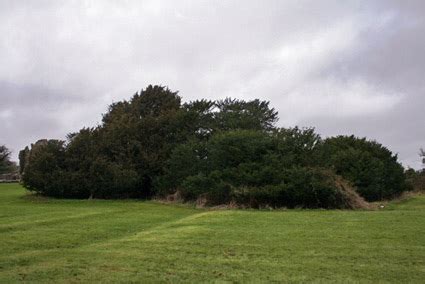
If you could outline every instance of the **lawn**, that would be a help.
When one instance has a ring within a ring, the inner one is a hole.
[[[425,283],[425,195],[418,196],[409,200],[391,204],[384,209],[376,211],[301,210],[271,211],[241,210],[201,210],[186,206],[166,205],[153,202],[89,200],[64,200],[46,199],[29,196],[23,188],[16,184],[0,184],[0,283],[23,281],[28,282],[270,282],[404,282]]]

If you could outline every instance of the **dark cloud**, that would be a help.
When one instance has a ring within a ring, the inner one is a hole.
[[[77,104],[85,101],[85,97],[74,94],[64,94],[62,90],[52,90],[45,87],[35,85],[14,83],[0,81],[1,103],[0,110],[15,109],[19,108],[19,107],[36,109],[45,106],[54,109],[62,105]]]
[[[162,84],[180,92],[184,99],[234,97],[268,99],[280,111],[281,125],[289,126],[296,125],[315,126],[323,135],[352,134],[377,139],[399,154],[404,164],[419,168],[418,148],[425,147],[425,116],[422,109],[425,104],[425,89],[422,78],[425,70],[424,1],[315,1],[311,0],[289,1],[153,1],[0,1],[0,143],[5,143],[15,151],[39,138],[63,138],[65,134],[86,125],[95,125],[110,102],[128,98],[137,90],[149,84]]]

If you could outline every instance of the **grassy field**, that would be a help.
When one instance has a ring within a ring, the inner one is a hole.
[[[391,204],[387,208],[377,211],[350,211],[298,210],[276,211],[233,210],[201,210],[182,206],[164,205],[153,202],[86,200],[59,200],[36,198],[27,195],[24,189],[16,184],[0,184],[0,283],[7,283],[20,281],[33,282],[257,282],[398,282],[425,283],[425,196],[419,196],[407,201]]]

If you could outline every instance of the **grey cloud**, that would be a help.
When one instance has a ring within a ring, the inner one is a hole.
[[[319,131],[326,135],[345,134],[353,134],[373,138],[381,142],[398,154],[405,166],[420,168],[421,165],[417,150],[425,145],[425,116],[424,112],[425,100],[425,86],[423,82],[423,76],[425,69],[425,57],[422,52],[425,48],[425,38],[423,34],[425,23],[423,16],[425,5],[424,1],[407,1],[403,4],[397,1],[391,5],[382,1],[379,10],[392,15],[387,25],[377,28],[372,27],[361,34],[359,39],[362,43],[359,49],[352,51],[348,50],[344,57],[336,59],[329,67],[323,70],[322,77],[333,76],[345,80],[360,78],[369,84],[380,88],[385,91],[399,94],[403,97],[398,104],[386,112],[381,114],[339,119],[329,116],[313,117],[302,121],[301,123],[316,125]]]
[[[16,157],[19,150],[41,138],[64,138],[65,134],[73,129],[70,127],[65,127],[67,112],[78,113],[78,109],[88,101],[88,98],[83,97],[76,95],[64,94],[63,90],[59,91],[51,90],[42,86],[19,84],[0,81],[0,122],[1,143],[5,143],[12,150]]]
[[[424,1],[316,1],[310,0],[292,1],[158,1],[0,1],[0,99],[0,142],[8,145],[17,152],[20,148],[38,138],[51,137],[63,138],[66,133],[84,126],[95,125],[110,102],[127,98],[149,83],[166,85],[175,90],[179,90],[184,99],[233,97],[267,99],[280,111],[281,125],[290,126],[295,124],[314,126],[325,135],[352,133],[377,139],[399,154],[404,164],[419,168],[418,147],[425,147],[424,116],[421,106],[425,105],[425,91],[422,78],[425,68]]]
[[[77,94],[64,94],[62,90],[52,90],[41,86],[22,84],[0,81],[0,89],[1,101],[0,110],[3,109],[25,107],[40,108],[44,105],[52,108],[56,108],[60,105],[85,102],[86,98]]]

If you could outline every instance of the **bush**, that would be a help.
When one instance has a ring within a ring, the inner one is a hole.
[[[208,168],[215,170],[236,167],[244,163],[263,162],[267,154],[274,151],[275,147],[274,148],[272,137],[266,133],[258,131],[242,130],[232,131],[219,133],[211,138],[206,145],[206,149],[208,156],[207,158],[209,163]]]
[[[136,198],[143,197],[143,192],[141,187],[138,187],[139,182],[137,173],[131,169],[127,169],[116,163],[113,163],[104,159],[97,159],[90,169],[89,176],[90,180],[88,182],[90,190],[90,196],[97,198]]]
[[[286,178],[284,183],[277,185],[268,185],[261,187],[241,187],[237,188],[232,191],[232,198],[234,202],[256,208],[269,206],[276,208],[282,207],[293,208],[297,207],[304,208],[359,208],[364,207],[365,202],[357,195],[353,191],[349,185],[340,178],[327,170],[308,168],[294,168],[285,173]]]
[[[180,191],[185,201],[193,201],[201,197],[210,205],[215,205],[227,202],[233,202],[246,206],[259,207],[264,206],[281,207],[330,208],[341,208],[356,207],[349,198],[360,199],[354,192],[346,193],[346,189],[351,187],[341,177],[337,177],[331,170],[318,169],[316,166],[322,145],[320,138],[312,129],[295,129],[284,129],[274,132],[269,132],[241,130],[222,132],[214,135],[206,142],[191,142],[178,146],[172,153],[165,170],[166,174],[160,179],[164,195]]]
[[[44,195],[56,196],[58,197],[63,195],[63,184],[61,181],[63,176],[65,152],[64,141],[54,140],[41,140],[33,145],[28,157],[28,159],[22,179],[23,185],[28,189]]]
[[[170,158],[166,163],[163,175],[157,177],[154,183],[156,190],[156,194],[161,197],[165,197],[166,195],[175,193],[181,186],[184,181],[187,177],[194,176],[200,173],[205,173],[206,171],[204,160],[206,156],[206,151],[204,143],[196,141],[193,141],[177,146],[172,153]]]
[[[232,183],[239,181],[244,184],[257,185],[260,180],[266,182],[269,177],[266,172],[268,167],[264,167],[267,163],[268,154],[273,152],[274,147],[272,137],[268,134],[263,132],[246,130],[239,130],[235,131],[220,132],[214,135],[206,142],[200,141],[193,141],[177,146],[172,153],[170,158],[167,162],[164,170],[165,174],[159,178],[156,183],[159,193],[163,196],[167,194],[173,193],[178,189],[182,188],[182,183],[187,177],[199,175],[200,174],[207,177],[213,172],[220,172],[220,178],[226,181],[231,179]]]
[[[352,182],[359,194],[369,201],[388,199],[398,195],[408,189],[406,182],[403,168],[397,160],[397,155],[393,155],[391,151],[375,141],[368,141],[364,138],[360,139],[353,136],[339,136],[326,139],[321,147],[322,163],[323,166],[332,168],[336,174],[340,175],[349,181]]]
[[[181,191],[181,195],[184,200],[196,200],[200,198],[206,199],[205,200],[202,205],[216,205],[228,203],[230,200],[230,185],[222,180],[219,172],[213,172],[207,176],[200,174],[194,176],[190,176],[185,179],[182,185]]]
[[[311,166],[313,167],[317,165],[320,158],[319,156],[318,149],[323,141],[318,134],[314,132],[314,128],[301,128],[295,127],[293,128],[282,128],[277,130],[274,135],[274,139],[277,146],[278,162],[281,167],[288,168],[296,166],[299,167]]]

